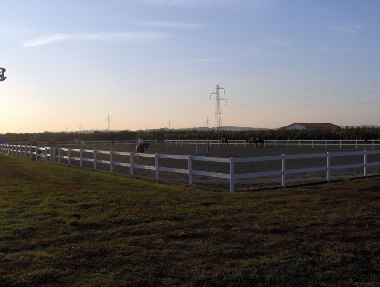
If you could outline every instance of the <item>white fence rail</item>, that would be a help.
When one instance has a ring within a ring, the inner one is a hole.
[[[230,192],[234,192],[236,183],[241,180],[246,179],[253,179],[267,177],[281,177],[281,186],[285,188],[287,185],[287,176],[290,175],[321,172],[325,172],[325,180],[330,183],[332,171],[351,169],[363,169],[363,177],[368,177],[368,168],[376,167],[380,167],[380,161],[369,160],[369,156],[380,155],[380,150],[366,151],[336,152],[332,152],[309,154],[296,154],[288,155],[255,157],[235,158],[236,157],[226,158],[209,157],[186,155],[150,154],[143,154],[131,152],[105,151],[93,149],[78,149],[55,147],[44,147],[21,145],[0,144],[0,152],[21,156],[29,157],[35,160],[56,162],[71,165],[76,161],[82,169],[83,163],[88,162],[93,164],[93,170],[98,169],[97,164],[104,164],[109,166],[109,171],[113,172],[115,166],[129,167],[129,175],[134,175],[135,169],[142,169],[154,171],[154,180],[160,180],[160,172],[167,172],[187,175],[189,185],[193,185],[193,176],[201,176],[215,178],[225,179],[229,181],[229,188]],[[269,171],[263,171],[243,173],[235,173],[237,165],[245,163],[276,161],[281,163],[281,169]],[[229,165],[229,173],[194,170],[193,165],[194,161],[217,163],[221,163]],[[287,169],[287,161],[301,159],[314,159],[321,158],[325,161],[325,165],[313,167],[294,169]],[[164,166],[161,166],[160,159],[167,159],[187,161],[187,169]],[[332,165],[332,158],[345,157],[351,157],[360,155],[361,161],[356,163]],[[147,165],[135,164],[135,157],[150,158],[154,159],[154,165]],[[129,162],[115,161],[114,156],[121,156],[129,159]],[[98,159],[98,155],[105,155],[106,159]]]

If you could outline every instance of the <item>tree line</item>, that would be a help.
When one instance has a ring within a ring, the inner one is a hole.
[[[136,140],[140,137],[146,140],[156,140],[160,141],[169,140],[219,139],[224,136],[231,140],[238,139],[248,139],[253,137],[265,140],[325,140],[354,140],[358,139],[365,140],[380,139],[380,127],[343,127],[332,130],[297,130],[275,129],[255,130],[233,131],[216,130],[180,129],[164,129],[129,131],[131,130],[116,131],[73,132],[54,132],[32,133],[10,133],[0,134],[1,141],[14,142],[29,142],[33,141],[42,142],[67,142],[76,140],[91,141],[113,141]]]

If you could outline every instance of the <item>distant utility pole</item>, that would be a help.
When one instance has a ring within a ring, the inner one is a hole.
[[[216,85],[216,92],[210,94],[210,98],[211,100],[211,96],[214,95],[216,96],[215,117],[215,127],[218,131],[221,128],[222,124],[221,109],[220,102],[222,101],[226,101],[226,106],[227,104],[227,99],[220,97],[219,91],[222,90],[224,90],[224,96],[225,94],[225,89],[221,87],[218,85]]]
[[[106,120],[107,122],[107,130],[110,131],[111,129],[111,123],[113,123],[111,119],[110,115],[108,115]]]
[[[1,68],[0,66],[0,81],[4,81],[7,77],[5,77],[5,73],[6,69],[5,68]]]

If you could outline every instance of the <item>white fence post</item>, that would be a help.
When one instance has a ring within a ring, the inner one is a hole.
[[[94,170],[96,170],[97,166],[97,151],[95,148],[93,151],[93,156]]]
[[[234,192],[235,190],[235,161],[234,157],[231,157],[230,160],[230,192]]]
[[[188,155],[188,178],[189,186],[193,184],[192,171],[192,155]]]
[[[159,179],[159,154],[157,153],[155,153],[155,181],[157,182]]]
[[[282,162],[282,168],[281,172],[282,171],[281,175],[282,183],[282,187],[285,188],[286,186],[286,154],[282,154],[281,158]]]
[[[109,171],[112,172],[113,172],[113,166],[114,168],[113,161],[113,152],[112,147],[109,153],[110,168]]]
[[[68,151],[68,165],[72,164],[71,163],[71,150],[69,146]]]
[[[134,154],[132,151],[130,154],[130,175],[134,175]]]
[[[45,144],[44,149],[44,161],[47,162],[47,148]]]
[[[35,160],[38,161],[38,152],[39,148],[38,145],[36,145],[35,150]]]
[[[326,155],[326,181],[329,182],[331,181],[331,156],[329,152],[327,152]]]
[[[367,164],[368,162],[368,154],[366,150],[364,150],[364,157],[363,161],[364,167],[364,177],[367,177],[368,173],[367,174],[368,170]]]
[[[80,168],[84,167],[83,166],[83,150],[81,146],[80,151]]]
[[[57,149],[58,147],[58,163],[61,163],[61,149],[58,145]]]

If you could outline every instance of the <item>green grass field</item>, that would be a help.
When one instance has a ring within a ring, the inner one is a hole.
[[[155,183],[142,180],[58,165],[34,162],[29,159],[0,155],[0,286],[379,286],[380,256],[380,178],[346,181],[315,186],[233,194],[193,188]]]

